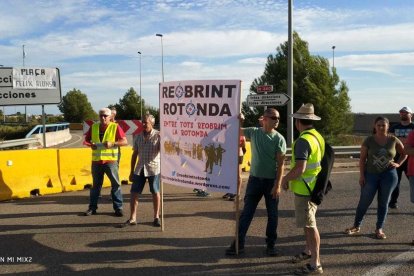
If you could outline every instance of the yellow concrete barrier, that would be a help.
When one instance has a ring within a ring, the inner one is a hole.
[[[16,150],[0,151],[0,200],[4,200],[29,197],[32,195],[42,195],[62,192],[62,188],[60,180],[58,176],[58,172],[57,149],[41,149],[39,150]]]
[[[246,172],[250,171],[251,153],[251,146],[250,142],[246,142],[246,152],[244,156],[242,166],[242,170]]]
[[[59,173],[63,189],[64,192],[82,190],[88,185],[92,186],[91,161],[91,148],[72,148],[70,149],[59,149],[58,155],[59,169]],[[130,163],[132,152],[132,147],[121,147],[121,160],[119,172],[120,181],[127,184],[130,170]],[[109,180],[105,175],[103,187],[110,187],[111,185]]]
[[[58,149],[58,163],[59,173],[63,189],[64,192],[73,191],[83,190],[87,185],[92,185],[91,165],[91,149],[87,148],[70,148],[66,149]]]
[[[130,166],[132,153],[133,151],[131,146],[124,146],[126,147],[121,147],[121,157],[119,171],[119,178],[122,183],[125,184],[129,183]]]

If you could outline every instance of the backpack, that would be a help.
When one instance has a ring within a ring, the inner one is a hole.
[[[325,142],[325,151],[321,161],[321,171],[318,173],[314,189],[311,192],[309,185],[303,180],[310,193],[311,197],[311,201],[317,205],[320,205],[323,200],[324,196],[332,189],[332,184],[330,180],[329,181],[330,176],[333,166],[335,158],[335,153],[331,145]],[[315,137],[320,145],[319,141],[313,133],[306,132],[306,134],[309,134]]]

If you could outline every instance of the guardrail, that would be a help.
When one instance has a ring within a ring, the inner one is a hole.
[[[46,124],[45,127],[45,132],[53,132],[69,129],[69,123],[59,123],[57,124]],[[24,137],[28,138],[32,136],[34,134],[40,134],[44,132],[43,129],[44,129],[43,125],[37,125]]]
[[[24,138],[22,139],[8,140],[0,142],[0,149],[10,148],[17,147],[26,146],[29,148],[37,148],[42,145],[41,144],[40,140],[37,138]]]
[[[355,156],[360,154],[360,148],[362,148],[358,145],[359,146],[333,146],[334,152],[335,150],[335,155],[346,155]],[[287,148],[287,152],[286,154],[287,156],[291,156],[291,148]]]

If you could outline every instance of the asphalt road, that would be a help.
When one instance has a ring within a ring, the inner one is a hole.
[[[232,240],[235,227],[235,206],[233,202],[223,200],[220,194],[214,193],[208,198],[199,198],[189,189],[165,185],[164,207],[165,219],[165,231],[152,227],[152,204],[147,187],[139,204],[138,225],[121,229],[116,226],[128,218],[113,217],[112,204],[108,198],[109,188],[104,189],[98,215],[87,217],[79,215],[87,209],[89,191],[71,192],[0,203],[0,274],[27,275],[64,275],[68,274],[101,275],[235,275],[262,274],[290,275],[299,266],[289,262],[290,257],[301,251],[303,244],[302,230],[294,226],[293,195],[285,192],[281,197],[279,207],[278,248],[282,256],[268,258],[264,253],[264,235],[267,217],[263,201],[259,206],[248,233],[244,255],[237,257],[226,257],[223,252]],[[318,224],[321,235],[321,257],[325,275],[412,275],[414,268],[414,248],[410,243],[414,236],[414,205],[409,202],[408,181],[403,179],[399,210],[391,210],[386,223],[385,232],[388,238],[380,241],[373,237],[376,217],[376,200],[368,213],[362,227],[362,234],[351,238],[342,233],[345,228],[352,225],[359,194],[356,168],[337,168],[332,177],[333,189],[318,210]],[[123,187],[125,203],[129,201],[129,185]],[[125,213],[129,213],[125,204]]]

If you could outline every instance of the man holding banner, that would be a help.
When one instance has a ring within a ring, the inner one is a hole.
[[[278,255],[275,246],[277,237],[278,209],[278,203],[281,190],[281,181],[284,169],[284,162],[286,150],[286,142],[283,136],[274,129],[277,128],[280,119],[279,112],[273,108],[269,108],[265,110],[263,117],[263,127],[257,127],[241,128],[241,135],[243,135],[251,141],[252,158],[250,174],[247,185],[244,200],[244,207],[240,217],[238,232],[238,254],[244,253],[245,237],[253,217],[258,204],[262,197],[264,197],[268,216],[266,232],[266,254],[270,256]],[[226,255],[237,255],[236,242],[234,241],[226,251]]]

